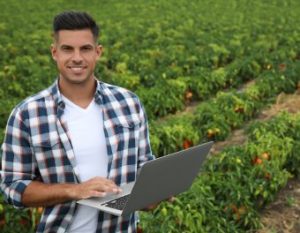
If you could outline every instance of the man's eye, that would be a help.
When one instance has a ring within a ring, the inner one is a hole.
[[[91,51],[92,49],[92,47],[84,47],[83,46],[82,51]]]
[[[62,47],[62,49],[63,51],[68,52],[72,51],[72,48],[68,47]]]

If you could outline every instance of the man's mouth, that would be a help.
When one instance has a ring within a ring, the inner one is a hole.
[[[67,67],[73,71],[73,72],[78,73],[82,72],[86,67],[84,66],[69,66]]]

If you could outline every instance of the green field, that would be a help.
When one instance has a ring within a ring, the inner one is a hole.
[[[100,80],[127,88],[138,94],[145,107],[149,119],[152,148],[155,155],[160,156],[209,140],[217,141],[226,139],[232,130],[241,127],[256,116],[262,108],[273,101],[275,96],[282,92],[293,93],[300,81],[300,1],[295,0],[251,1],[240,0],[217,1],[199,0],[113,1],[97,0],[87,1],[70,1],[0,0],[0,141],[3,141],[3,134],[7,119],[13,107],[23,99],[50,85],[57,77],[56,67],[50,55],[52,20],[57,13],[66,10],[77,10],[86,11],[92,15],[100,25],[101,31],[98,40],[104,47],[104,53],[96,69],[96,75]],[[142,214],[141,225],[146,232],[253,232],[260,227],[258,211],[272,200],[277,192],[291,176],[298,175],[300,162],[298,151],[299,146],[298,142],[299,117],[283,115],[274,122],[280,122],[279,127],[268,126],[254,125],[249,131],[250,142],[238,148],[230,148],[207,162],[204,171],[190,191],[178,197],[174,205],[163,204],[152,214]],[[36,210],[15,211],[0,201],[0,232],[16,232],[16,226],[19,232],[33,231],[39,214]],[[272,157],[261,166],[255,166],[253,159],[266,152]],[[194,112],[174,115],[185,110],[192,103],[197,105]],[[256,81],[254,85],[240,92],[240,87],[250,81]],[[262,130],[258,134],[254,129]]]

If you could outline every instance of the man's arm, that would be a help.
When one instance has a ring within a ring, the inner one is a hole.
[[[111,181],[103,178],[97,177],[80,184],[46,184],[39,181],[36,172],[38,168],[31,148],[29,130],[23,119],[22,115],[17,107],[12,113],[7,124],[4,142],[1,148],[2,152],[2,157],[0,173],[0,187],[7,202],[16,208],[20,208],[32,206],[48,206],[69,201],[95,196],[103,196],[107,192],[118,192],[121,190]]]
[[[21,201],[21,197],[24,191],[28,184],[37,178],[35,174],[36,166],[35,162],[32,155],[32,151],[30,145],[30,136],[28,128],[24,122],[22,113],[17,106],[12,112],[8,120],[5,133],[4,141],[1,147],[2,156],[0,166],[1,164],[0,175],[0,187],[6,201],[7,202],[12,205],[16,208],[20,208],[24,207]]]
[[[92,197],[102,197],[106,195],[106,193],[117,193],[122,191],[115,183],[110,180],[100,177],[95,177],[85,182],[78,184],[45,184],[41,182],[37,181],[32,181],[26,188],[22,196],[22,204],[29,207],[48,206],[63,203],[69,201],[78,200],[87,198]]]

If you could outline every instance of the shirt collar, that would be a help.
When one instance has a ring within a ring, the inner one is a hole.
[[[97,83],[96,90],[94,98],[95,98],[95,102],[100,105],[103,104],[103,100],[104,86],[102,82],[98,80],[96,80]]]
[[[63,100],[62,96],[60,92],[58,82],[58,78],[57,78],[50,88],[50,91],[51,93],[56,106],[57,106],[57,114],[60,118],[63,113],[65,108],[65,104]],[[98,105],[101,105],[103,102],[103,96],[104,88],[103,83],[96,79],[96,89],[94,97],[95,101]]]
[[[61,94],[59,90],[58,81],[58,77],[49,89],[55,104],[57,107],[57,114],[59,118],[63,113],[65,106],[65,104],[61,96]]]

